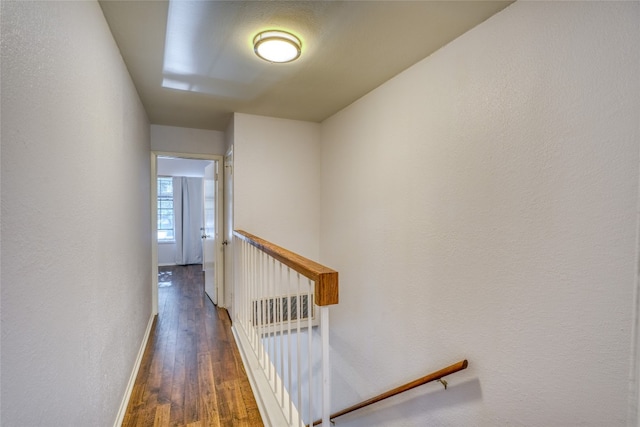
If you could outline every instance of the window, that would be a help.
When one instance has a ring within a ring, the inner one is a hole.
[[[173,242],[175,238],[174,227],[173,189],[173,179],[170,177],[158,177],[157,182],[157,202],[158,214],[157,237],[159,242]]]

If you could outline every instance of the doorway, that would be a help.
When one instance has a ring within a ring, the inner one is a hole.
[[[160,175],[158,161],[163,162],[167,159],[172,159],[178,162],[182,160],[184,165],[188,160],[199,161],[209,165],[205,176],[204,165],[202,173],[202,219],[196,232],[202,240],[202,263],[205,276],[205,290],[211,300],[220,307],[225,307],[224,271],[223,232],[223,156],[151,151],[151,207],[152,241],[152,311],[154,315],[158,313],[158,275],[159,257],[158,230],[164,226],[158,224],[158,191],[157,180]],[[166,257],[167,248],[162,248],[162,257]],[[165,167],[164,162],[161,168]]]

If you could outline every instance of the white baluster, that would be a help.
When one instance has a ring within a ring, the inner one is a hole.
[[[279,394],[280,394],[280,400],[282,403],[283,408],[285,407],[284,392],[284,322],[283,312],[284,298],[279,298],[279,339],[280,343],[278,367],[281,378]],[[281,288],[283,287],[282,280],[282,272],[283,270],[282,263],[278,263],[278,281],[279,285],[280,293],[286,295]]]
[[[257,290],[259,298],[261,302],[261,307],[260,324],[257,330],[258,334],[258,342],[260,347],[261,355],[261,363],[266,372],[265,355],[265,349],[262,337],[265,324],[266,309],[265,304],[266,302],[264,298],[265,294],[264,285],[264,261],[265,255],[263,252],[259,252],[259,277]]]
[[[313,299],[312,289],[314,288],[314,282],[307,278],[307,317],[308,353],[308,358],[307,362],[308,366],[308,409],[308,417],[309,423],[313,423],[313,402],[314,398],[313,387],[313,339],[312,335],[313,331],[312,319]]]
[[[276,359],[276,355],[275,350],[276,344],[275,325],[277,312],[275,296],[276,295],[275,288],[275,260],[271,257],[269,257],[270,281],[270,286],[271,290],[269,294],[269,302],[273,307],[269,307],[270,323],[269,321],[270,343],[270,372],[273,371],[274,386],[272,387],[277,397],[277,382]]]
[[[322,354],[322,427],[330,427],[330,380],[329,347],[329,306],[319,307]]]
[[[257,355],[259,362],[260,360],[260,354],[258,346],[258,338],[257,331],[259,327],[260,319],[260,308],[258,296],[257,291],[258,287],[259,275],[259,268],[258,257],[259,253],[256,248],[252,248],[252,260],[253,280],[251,286],[251,300],[252,306],[255,301],[255,307],[254,314],[255,318],[253,324],[252,337],[254,349]]]
[[[297,302],[296,307],[296,323],[297,331],[296,335],[297,355],[296,359],[297,369],[297,397],[296,406],[299,410],[300,423],[302,424],[302,384],[301,377],[302,379],[301,360],[302,360],[301,353],[301,342],[300,338],[301,330],[301,308],[302,304],[301,297],[301,284],[300,275],[298,272],[296,283],[296,293],[295,293]]]
[[[293,392],[292,385],[292,367],[293,363],[292,358],[292,345],[291,341],[292,333],[291,335],[292,325],[292,302],[291,295],[293,294],[291,291],[291,269],[287,266],[287,290],[286,295],[288,296],[287,301],[288,312],[287,329],[287,344],[288,366],[287,365],[288,373],[289,406],[289,419],[291,424],[293,424],[292,398],[291,396]]]

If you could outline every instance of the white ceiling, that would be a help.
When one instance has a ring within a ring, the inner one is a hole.
[[[101,0],[100,4],[151,121],[156,124],[205,129],[224,130],[233,112],[320,122],[507,6],[510,1],[209,1]],[[283,29],[299,35],[303,45],[301,59],[290,64],[273,64],[260,60],[253,52],[251,42],[256,33],[266,29]]]

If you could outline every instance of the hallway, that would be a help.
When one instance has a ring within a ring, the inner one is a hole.
[[[159,313],[150,336],[123,423],[124,427],[174,426],[196,427],[217,426],[263,426],[261,418],[230,328],[230,321],[226,310],[217,308],[204,293],[204,277],[200,265],[159,267]]]

